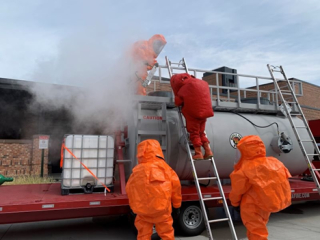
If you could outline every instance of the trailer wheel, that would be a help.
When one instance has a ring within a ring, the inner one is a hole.
[[[200,206],[199,203],[193,202],[189,202],[191,203],[184,203],[181,208],[179,217],[176,221],[177,226],[180,231],[180,235],[181,234],[189,236],[195,236],[200,234],[205,230],[205,226],[203,214]]]

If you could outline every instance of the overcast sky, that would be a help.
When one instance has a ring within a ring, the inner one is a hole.
[[[238,73],[269,76],[266,64],[281,64],[289,77],[295,77],[315,84],[320,85],[320,0],[281,0],[277,1],[253,0],[216,1],[212,0],[185,1],[169,0],[156,1],[146,0],[125,1],[93,0],[0,0],[0,77],[29,80],[34,80],[35,73],[45,65],[50,65],[55,58],[55,63],[61,59],[61,54],[68,55],[71,47],[73,56],[69,60],[68,64],[73,64],[73,68],[84,68],[75,60],[84,59],[90,59],[90,63],[101,65],[101,61],[111,62],[119,55],[123,54],[123,49],[135,41],[141,39],[148,39],[154,34],[159,33],[165,36],[168,42],[158,61],[164,64],[164,56],[167,55],[172,59],[186,58],[190,67],[205,69],[212,69],[224,66],[238,69]],[[57,68],[67,65],[63,62],[54,66]],[[100,55],[96,63],[93,59],[95,54]],[[61,79],[53,82],[63,83]]]

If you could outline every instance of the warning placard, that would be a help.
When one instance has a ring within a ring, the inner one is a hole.
[[[39,149],[48,149],[49,141],[49,136],[39,136]]]

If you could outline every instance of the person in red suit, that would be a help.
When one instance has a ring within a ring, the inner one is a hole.
[[[196,160],[213,158],[213,154],[210,148],[210,143],[206,135],[205,131],[205,127],[207,118],[214,116],[209,88],[208,83],[202,80],[197,79],[193,76],[186,73],[181,74],[176,74],[172,76],[170,81],[175,97],[175,106],[182,106],[182,113],[186,120],[186,128],[190,135],[190,139],[193,145],[195,150],[195,154],[192,158]],[[203,156],[201,149],[202,145],[205,151],[205,155]]]
[[[131,54],[134,64],[135,71],[135,76],[137,83],[137,95],[146,95],[146,89],[141,85],[148,76],[148,71],[152,69],[153,66],[157,63],[156,59],[166,44],[166,40],[163,35],[157,34],[153,36],[148,40],[143,40],[135,42],[132,49]]]

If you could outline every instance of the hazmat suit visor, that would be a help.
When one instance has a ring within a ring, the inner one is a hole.
[[[153,43],[153,50],[155,54],[155,57],[158,57],[161,52],[166,44],[167,43],[160,40],[155,40]]]

